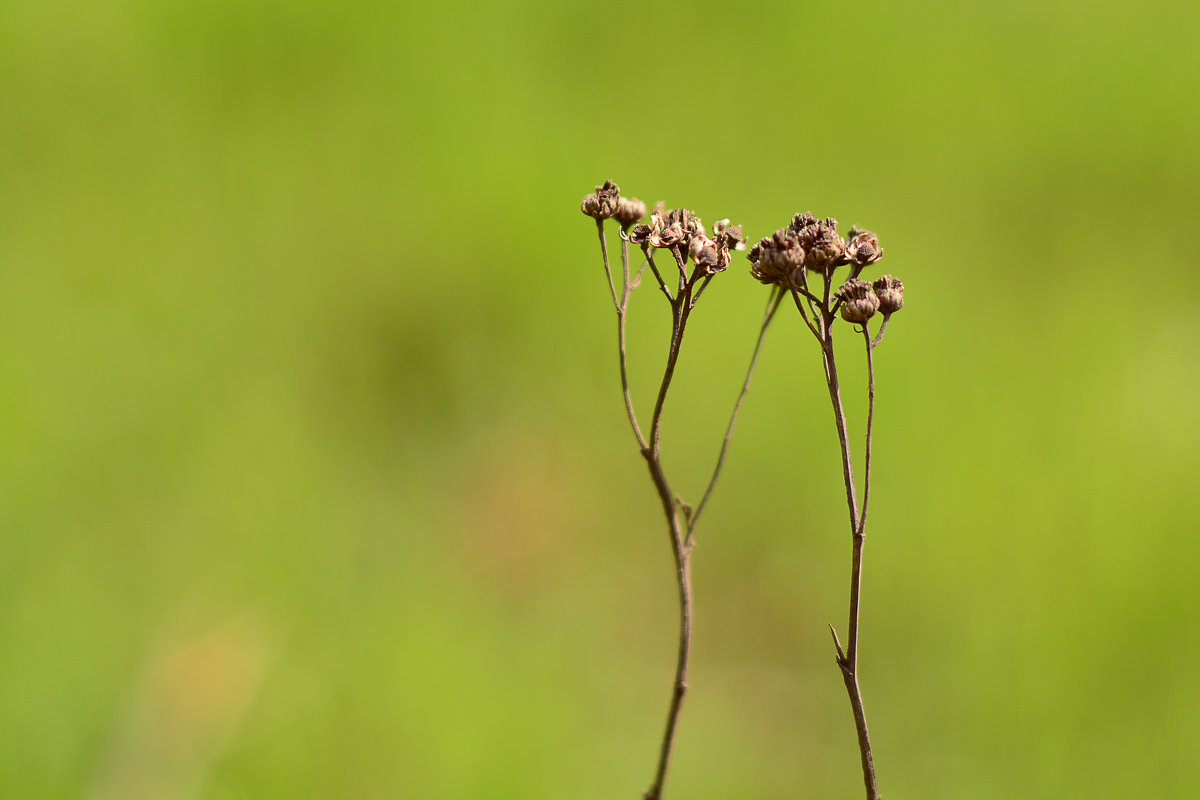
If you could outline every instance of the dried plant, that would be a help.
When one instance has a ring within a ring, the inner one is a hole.
[[[729,420],[712,475],[698,505],[693,508],[673,492],[663,467],[661,437],[665,404],[692,313],[714,276],[728,269],[731,251],[745,248],[741,229],[725,220],[715,223],[711,239],[698,216],[686,209],[666,210],[661,202],[654,210],[649,224],[638,224],[647,212],[644,204],[634,198],[621,198],[617,185],[610,180],[583,199],[582,211],[596,220],[603,262],[617,318],[618,350],[621,383],[628,420],[665,515],[674,561],[680,608],[680,621],[676,664],[666,725],[661,742],[654,781],[644,793],[645,800],[661,800],[674,739],[686,690],[693,618],[690,561],[696,526],[711,496],[725,460],[739,410],[750,385],[755,365],[771,320],[785,293],[773,293],[763,318],[749,366]],[[630,391],[626,353],[626,317],[632,292],[639,286],[647,265],[671,312],[671,330],[666,364],[653,407],[648,437],[639,423]],[[606,219],[615,219],[620,227],[622,277],[620,292],[615,284],[609,260],[605,230]],[[629,243],[640,244],[645,261],[636,274],[630,275]],[[663,268],[672,279],[667,281],[655,260],[655,252],[664,253],[674,264]]]
[[[884,253],[874,232],[852,228],[845,239],[840,236],[836,218],[818,219],[810,213],[797,214],[789,225],[760,241],[748,252],[753,277],[772,287],[772,296],[790,295],[803,320],[818,343],[839,442],[852,541],[852,561],[847,642],[844,648],[833,625],[829,625],[839,666],[854,715],[867,799],[879,800],[872,750],[858,677],[859,653],[859,627],[863,552],[871,479],[871,453],[875,403],[874,351],[881,342],[891,316],[903,306],[903,282],[888,274],[870,283],[858,278],[864,269],[878,261]],[[834,325],[839,315],[863,337],[866,355],[868,404],[863,471],[862,504],[857,501],[851,450],[834,349]],[[834,291],[835,273],[840,266],[849,266],[849,277]],[[870,320],[878,314],[880,321],[875,337],[870,334]]]
[[[852,708],[868,800],[879,800],[877,781],[859,679],[859,626],[865,529],[871,485],[871,453],[875,406],[874,350],[881,344],[891,316],[903,306],[903,282],[887,274],[870,283],[858,276],[882,258],[883,251],[874,232],[852,228],[843,239],[834,218],[819,219],[810,213],[795,215],[790,224],[757,242],[748,253],[752,276],[771,289],[747,373],[735,403],[712,474],[699,504],[694,509],[672,491],[663,468],[660,443],[664,406],[692,311],[714,276],[728,269],[731,250],[743,248],[742,230],[724,220],[715,224],[711,239],[696,214],[682,209],[668,211],[659,203],[647,225],[640,222],[647,210],[639,200],[622,198],[616,185],[610,180],[583,199],[582,211],[596,220],[605,271],[617,317],[619,366],[626,413],[666,517],[675,564],[680,606],[678,654],[670,704],[654,782],[644,794],[646,800],[661,799],[684,694],[691,642],[692,610],[690,563],[694,530],[719,478],[741,405],[747,393],[770,322],[784,299],[790,297],[819,348],[839,442],[852,545],[852,563],[847,641],[844,647],[833,625],[829,625],[839,666]],[[658,390],[647,437],[639,424],[629,386],[626,353],[626,319],[630,297],[648,266],[670,309],[672,321],[667,362]],[[867,370],[867,412],[861,506],[858,502],[850,443],[834,347],[834,327],[839,316],[863,337]],[[618,293],[609,261],[604,222],[614,218],[620,226],[622,282]],[[669,286],[654,258],[655,251],[667,251],[678,273]],[[629,243],[640,244],[645,261],[631,277]],[[837,270],[848,266],[848,276],[835,289]],[[876,316],[880,321],[874,336],[869,327]]]

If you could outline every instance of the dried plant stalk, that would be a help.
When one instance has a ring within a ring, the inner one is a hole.
[[[694,530],[720,476],[739,412],[749,388],[770,321],[778,308],[784,292],[772,292],[757,338],[751,361],[728,423],[716,463],[701,500],[695,510],[676,495],[669,484],[662,462],[661,437],[666,401],[692,312],[714,276],[728,268],[730,250],[743,248],[741,229],[722,220],[714,226],[714,237],[710,240],[698,217],[684,209],[667,212],[661,205],[656,209],[650,225],[635,225],[645,214],[645,206],[637,200],[621,198],[617,186],[609,181],[583,200],[582,211],[596,219],[603,261],[617,317],[619,365],[623,398],[629,422],[665,515],[673,558],[680,610],[676,662],[666,723],[660,746],[653,784],[642,794],[646,800],[662,799],[687,682],[691,645],[693,612],[690,566]],[[632,292],[648,265],[670,309],[672,323],[666,364],[656,395],[648,436],[642,432],[631,396],[626,355],[626,317]],[[609,262],[603,221],[614,217],[621,225],[622,288],[618,294]],[[666,250],[675,262],[678,275],[673,293],[654,258],[654,250]],[[641,244],[646,264],[631,279],[628,243]]]
[[[836,219],[818,220],[813,214],[796,214],[790,225],[761,240],[749,251],[752,275],[763,283],[790,294],[804,322],[820,346],[823,369],[838,438],[852,544],[848,639],[844,648],[833,625],[829,627],[854,719],[867,800],[879,800],[874,760],[858,675],[859,639],[865,525],[870,496],[871,454],[875,404],[874,350],[880,343],[891,315],[903,306],[903,283],[888,275],[871,284],[857,278],[864,268],[878,261],[884,254],[874,233],[853,228],[845,240],[838,234]],[[853,472],[853,462],[834,346],[833,326],[840,313],[841,318],[860,328],[865,343],[868,378],[868,415],[866,431],[862,505],[858,503]],[[836,269],[849,264],[851,274],[836,292],[832,291]],[[882,323],[874,340],[869,333],[869,320],[881,311]],[[821,280],[819,294],[812,292],[809,282],[811,275]]]

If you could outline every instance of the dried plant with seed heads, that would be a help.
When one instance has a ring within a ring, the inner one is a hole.
[[[695,528],[720,475],[741,406],[746,396],[770,322],[785,298],[790,297],[818,346],[838,437],[851,536],[851,573],[848,628],[845,647],[834,626],[830,625],[838,665],[851,704],[868,800],[879,800],[874,761],[859,682],[859,636],[864,543],[871,484],[871,460],[875,405],[874,350],[880,345],[892,315],[903,307],[903,282],[889,274],[870,282],[859,277],[863,270],[881,260],[884,252],[874,231],[852,227],[844,239],[833,216],[821,219],[809,212],[794,215],[789,224],[757,242],[747,253],[753,278],[771,288],[748,369],[729,420],[712,475],[699,504],[694,509],[671,490],[662,461],[661,434],[665,403],[691,314],[713,277],[729,268],[731,251],[745,249],[741,228],[724,219],[714,224],[711,238],[694,212],[656,205],[647,224],[641,222],[647,208],[639,200],[622,198],[615,183],[609,180],[583,199],[581,210],[596,220],[603,262],[617,318],[620,379],[629,422],[663,509],[675,562],[675,579],[679,594],[680,620],[675,676],[654,782],[644,794],[646,800],[661,800],[684,695],[690,655],[692,622],[690,563]],[[640,426],[630,391],[626,355],[626,319],[630,298],[648,267],[667,303],[672,321],[667,361],[658,389],[648,435]],[[834,327],[839,317],[863,337],[867,370],[867,411],[861,505],[853,473],[853,459],[834,346]],[[614,217],[620,226],[622,278],[619,293],[609,261],[604,221]],[[631,277],[629,243],[640,245],[645,261]],[[673,262],[678,275],[655,262],[655,253]],[[848,266],[848,275],[839,283],[837,269]],[[881,320],[873,337],[869,325],[877,317]]]
[[[753,278],[771,286],[772,298],[790,295],[805,324],[819,345],[826,384],[832,405],[840,449],[852,544],[852,563],[847,640],[844,648],[833,625],[829,626],[836,652],[836,660],[852,706],[867,799],[879,799],[874,761],[859,682],[859,633],[863,554],[871,478],[871,452],[875,404],[874,350],[881,342],[891,316],[903,306],[903,282],[888,274],[871,283],[858,278],[864,268],[878,261],[884,253],[874,232],[851,228],[848,240],[841,239],[836,218],[820,220],[808,212],[795,215],[791,223],[758,243],[748,254]],[[857,498],[850,443],[834,346],[834,325],[839,315],[863,337],[866,355],[868,401],[861,506]],[[849,265],[848,278],[835,289],[837,267]],[[868,323],[878,313],[882,320],[873,338]]]
[[[654,780],[643,796],[647,800],[661,800],[684,696],[691,648],[692,598],[690,563],[695,530],[720,475],[741,405],[748,391],[768,327],[785,293],[773,293],[761,322],[750,363],[726,427],[713,472],[698,505],[694,507],[682,500],[672,489],[663,464],[661,440],[665,405],[692,313],[714,276],[728,269],[731,251],[745,248],[741,228],[723,219],[714,225],[711,239],[698,216],[686,209],[667,210],[662,203],[657,205],[648,224],[639,224],[646,206],[638,200],[621,198],[618,186],[610,180],[582,199],[581,210],[596,220],[603,263],[617,317],[618,357],[622,390],[628,420],[664,512],[673,556],[680,608],[676,664],[665,730],[660,744]],[[629,383],[626,350],[626,318],[633,289],[637,289],[648,266],[672,318],[666,365],[657,390],[648,432],[644,432],[636,412]],[[621,275],[619,291],[610,266],[604,222],[614,216],[621,226]],[[636,273],[630,274],[629,243],[641,245],[644,262]],[[656,254],[674,265],[658,265]]]

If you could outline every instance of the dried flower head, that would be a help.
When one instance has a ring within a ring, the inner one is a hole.
[[[792,231],[798,232],[808,227],[818,224],[818,219],[810,212],[804,212],[803,214],[797,213],[793,218],[789,226]]]
[[[690,238],[688,246],[689,254],[696,266],[700,267],[710,274],[714,274],[725,269],[719,265],[719,254],[716,242],[710,239],[706,235],[697,233]]]
[[[652,226],[644,224],[638,224],[633,227],[628,236],[629,241],[638,244],[648,244],[652,230]]]
[[[852,227],[848,235],[846,245],[846,257],[850,262],[862,267],[878,261],[883,255],[883,250],[879,244],[878,236],[873,232]]]
[[[685,209],[673,209],[665,213],[665,222],[669,225],[678,225],[683,233],[683,244],[687,244],[694,234],[706,235],[706,231],[699,217],[689,210]]]
[[[646,216],[646,207],[644,203],[636,198],[630,198],[620,197],[613,217],[619,222],[623,230],[627,230]]]
[[[616,213],[619,202],[619,187],[612,180],[608,180],[601,186],[597,186],[595,192],[586,196],[581,203],[582,212],[599,220],[612,217]]]
[[[827,273],[836,267],[847,263],[845,254],[846,246],[844,241],[837,232],[837,220],[831,217],[821,221],[809,212],[795,215],[788,229],[796,235],[805,253],[805,267],[812,272]]]
[[[656,248],[669,248],[678,245],[686,252],[691,239],[695,234],[705,235],[705,230],[699,217],[685,209],[666,210],[663,204],[659,202],[656,206],[649,225],[635,225],[629,235],[629,240],[634,243],[647,244]]]
[[[717,251],[717,267],[722,271],[730,265],[730,250],[741,250],[745,248],[745,239],[740,226],[730,226],[728,218],[714,223],[714,240]]]
[[[880,300],[872,290],[872,285],[866,281],[855,279],[851,279],[841,286],[835,293],[835,297],[842,302],[840,313],[843,319],[849,322],[857,324],[865,323],[880,308]]]
[[[763,284],[786,284],[793,272],[804,264],[806,256],[798,235],[788,228],[784,228],[761,240],[751,248],[747,256],[752,263],[751,274]]]
[[[889,274],[881,277],[873,282],[873,290],[879,301],[879,310],[887,316],[903,308],[903,294],[904,286],[901,280]]]

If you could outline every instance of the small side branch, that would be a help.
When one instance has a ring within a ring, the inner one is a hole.
[[[643,250],[646,260],[657,280],[659,287],[670,303],[674,304],[675,300],[672,294],[668,288],[655,263],[650,249],[648,245],[643,244]]]
[[[622,238],[622,255],[624,282],[623,296],[617,306],[618,343],[621,384],[624,402],[630,424],[640,449],[645,449],[647,444],[638,422],[633,404],[629,385],[626,349],[626,313],[633,286],[630,280],[628,250],[628,242]]]
[[[784,297],[784,290],[780,288],[772,291],[768,298],[767,306],[746,375],[729,420],[714,470],[700,502],[689,518],[687,528],[689,539],[714,489],[722,469],[741,407],[748,393],[768,328]]]
[[[873,349],[879,345],[883,337],[889,322],[891,314],[885,314],[878,333],[874,339],[870,341],[870,349]]]
[[[855,722],[867,800],[880,800],[873,758],[861,692],[858,683],[856,674],[842,657],[838,662],[849,697]]]
[[[795,287],[789,287],[796,306],[805,324],[821,346],[825,350],[825,343],[823,338],[817,327],[810,321],[809,316],[805,309],[804,303],[800,300],[800,295]],[[806,296],[809,293],[805,292]]]
[[[615,306],[620,311],[618,298],[610,266],[604,229],[604,220],[598,217],[596,221],[605,271],[612,300]]]

